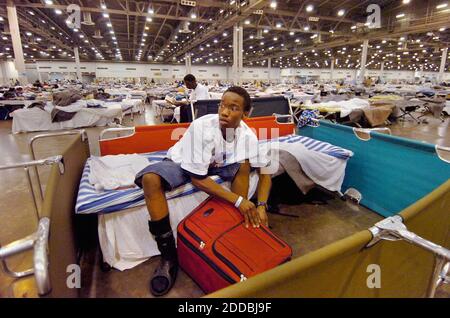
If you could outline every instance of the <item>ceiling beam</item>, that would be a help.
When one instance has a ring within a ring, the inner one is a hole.
[[[162,23],[152,44],[147,44],[145,49],[144,50],[144,57],[146,57],[149,51],[150,52],[155,47],[156,43],[156,41],[162,30],[166,22],[166,19],[164,19]],[[165,46],[168,41],[169,43],[171,35],[166,39],[165,37],[164,39],[161,48]],[[167,13],[167,15],[170,15],[171,12],[174,7],[171,5]],[[172,34],[173,30],[172,30],[171,34]]]
[[[119,15],[125,15],[142,17],[146,17],[150,16],[147,12],[140,12],[128,10],[105,9],[89,7],[81,7],[81,12],[101,13],[105,13]],[[160,14],[156,13],[150,17],[154,18],[183,21],[187,21],[199,23],[206,23],[211,24],[215,21],[210,21],[206,19],[201,19],[199,18],[193,19],[189,17],[176,16]],[[68,6],[52,4],[54,5],[48,5],[40,3],[25,4],[21,3],[16,3],[16,7],[38,8],[55,9],[65,10]]]
[[[267,4],[267,0],[249,0],[249,4],[244,7],[241,7],[239,12],[233,15],[229,16],[224,16],[224,18],[217,21],[213,22],[213,24],[207,27],[202,34],[196,35],[195,39],[183,47],[179,49],[176,53],[172,54],[165,58],[166,61],[174,57],[183,56],[192,49],[204,42],[216,36],[225,30],[239,23],[249,17],[256,10],[263,8]]]
[[[340,39],[320,44],[315,44],[303,47],[296,46],[292,46],[290,51],[264,56],[246,59],[246,62],[251,62],[263,60],[270,58],[284,57],[298,55],[298,53],[310,51],[314,49],[316,50],[327,49],[341,46],[361,43],[364,39],[373,40],[382,40],[387,38],[398,37],[410,34],[419,33],[425,33],[431,30],[443,27],[450,27],[450,21],[447,16],[442,18],[444,19],[436,20],[436,19],[429,23],[424,23],[404,28],[399,27],[389,31],[384,30],[372,32],[365,34],[359,34],[355,35],[350,39]]]
[[[278,15],[286,17],[299,18],[303,18],[307,20],[311,17],[315,17],[319,18],[319,21],[325,21],[340,22],[352,24],[355,24],[361,21],[357,21],[345,18],[340,18],[328,16],[323,16],[315,14],[309,14],[305,13],[295,12],[284,10],[277,10],[268,9],[264,10],[264,14],[266,14],[278,16]]]

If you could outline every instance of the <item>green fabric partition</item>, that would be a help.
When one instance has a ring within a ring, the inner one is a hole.
[[[430,252],[404,241],[381,241],[370,247],[366,247],[372,239],[372,235],[369,231],[365,230],[301,256],[275,268],[250,278],[243,282],[235,284],[206,296],[213,298],[237,298],[312,297],[316,298],[331,297],[363,297],[368,298],[425,297],[429,290],[435,262],[435,256]],[[450,246],[449,228],[450,224],[450,181],[399,213],[409,230],[435,243],[447,248]],[[380,270],[380,288],[372,288],[368,286],[367,282],[372,272],[369,268],[374,265],[378,265]]]
[[[77,243],[74,207],[78,192],[78,188],[85,162],[90,155],[89,150],[88,140],[83,141],[80,134],[70,143],[62,154],[64,165],[64,173],[61,174],[58,166],[53,165],[46,187],[41,215],[50,218],[49,257],[49,271],[51,284],[52,288],[51,293],[46,297],[65,298],[79,297],[79,289],[75,288],[68,288],[67,281],[69,274],[67,271],[68,266],[72,264],[77,264],[78,241]],[[78,229],[79,233],[84,229]]]
[[[434,145],[426,143],[379,133],[371,132],[369,141],[360,140],[355,134],[352,127],[335,124],[322,120],[319,127],[305,127],[298,130],[299,134],[336,145],[354,151],[354,156],[348,162],[345,179],[343,185],[343,192],[349,188],[356,188],[362,195],[361,204],[386,217],[394,215],[422,198],[437,188],[450,178],[450,164],[443,161],[437,156]]]

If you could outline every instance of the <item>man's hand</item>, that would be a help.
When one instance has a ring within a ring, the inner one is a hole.
[[[267,227],[269,226],[268,222],[268,218],[266,210],[267,209],[263,206],[259,206],[258,205],[257,210],[261,224],[265,225]]]
[[[254,204],[251,201],[244,199],[241,203],[239,207],[240,212],[244,215],[245,222],[245,226],[248,227],[250,223],[253,227],[258,227],[261,223],[261,219],[260,221],[259,215]]]

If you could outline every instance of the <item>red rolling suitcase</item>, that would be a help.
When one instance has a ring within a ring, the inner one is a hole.
[[[292,250],[286,243],[277,237],[265,225],[259,228],[245,227],[243,216],[237,208],[227,202],[214,198],[209,198],[191,213],[178,225],[177,246],[179,265],[206,293],[210,293],[272,268],[289,260],[292,255]]]

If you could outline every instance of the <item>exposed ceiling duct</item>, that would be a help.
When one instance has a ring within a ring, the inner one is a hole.
[[[92,21],[91,13],[89,12],[84,12],[83,15],[83,22],[82,20],[81,24],[91,26],[96,24]]]
[[[189,28],[189,26],[188,22],[185,22],[182,29],[181,28],[179,32],[183,34],[191,33],[192,32]]]
[[[103,39],[103,35],[102,37],[101,32],[100,30],[95,30],[95,35],[94,33],[93,38],[98,39]]]

